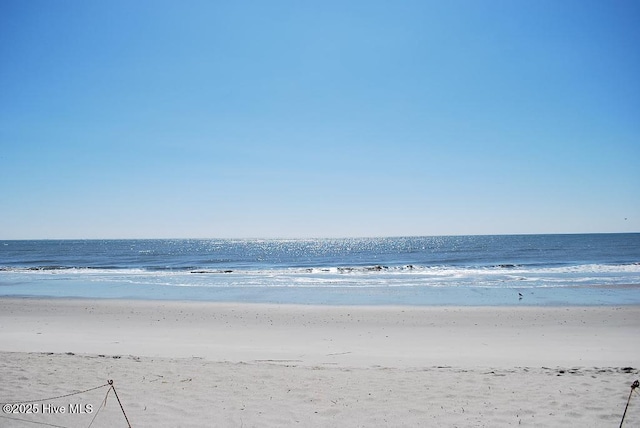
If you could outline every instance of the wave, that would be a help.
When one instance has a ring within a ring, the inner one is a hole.
[[[640,273],[640,262],[633,263],[609,264],[561,265],[557,266],[541,265],[503,264],[484,266],[421,265],[409,264],[397,266],[375,265],[301,267],[212,268],[193,266],[180,267],[164,266],[133,267],[103,266],[87,266],[83,267],[51,265],[31,266],[0,266],[0,272],[33,273],[106,274],[163,275],[180,274],[203,275],[217,274],[256,275],[302,275],[307,274],[320,275],[324,274],[337,275],[397,274],[428,275],[446,273],[472,274],[476,275],[502,273],[515,274],[540,273],[572,274],[587,273],[614,273],[618,272],[635,273]]]

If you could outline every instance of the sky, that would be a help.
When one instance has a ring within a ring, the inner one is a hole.
[[[640,2],[620,0],[281,1],[3,0],[0,6],[0,239],[153,238],[291,238],[498,234],[640,232]]]

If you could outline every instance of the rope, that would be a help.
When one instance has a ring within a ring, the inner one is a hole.
[[[111,385],[108,383],[92,388],[77,392],[67,394],[54,397],[41,399],[37,400],[29,400],[21,401],[5,402],[1,404],[22,404],[39,402],[56,400],[57,399],[64,398],[85,393],[88,392],[105,387]]]
[[[639,387],[640,385],[640,381],[636,380],[631,386],[631,390],[627,402],[622,418],[619,428],[622,428],[624,421],[631,397],[635,389]]]
[[[88,427],[89,428],[92,426],[96,418],[100,412],[105,406],[106,408],[106,404],[108,396],[112,389],[113,388],[109,388],[101,405],[96,412],[96,413],[92,419]]]
[[[129,428],[132,428],[124,409],[120,400],[113,384],[113,380],[109,380],[108,383],[113,391],[119,404]]]
[[[81,394],[99,389],[108,386],[109,388],[101,405],[96,412],[89,425],[88,428],[92,426],[96,418],[100,412],[106,405],[107,399],[109,394],[112,390],[118,402],[129,428],[132,428],[122,404],[119,398],[112,380],[108,380],[108,382],[102,385],[81,391],[57,396],[35,400],[31,400],[7,402],[0,404],[7,405],[31,403],[49,401]],[[25,422],[40,425],[58,428],[67,428],[67,427],[40,422],[0,415],[1,418]]]

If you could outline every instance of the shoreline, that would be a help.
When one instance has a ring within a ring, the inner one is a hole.
[[[245,300],[218,300],[187,296],[175,297],[168,295],[153,297],[146,295],[137,296],[117,295],[100,295],[28,294],[10,293],[0,294],[0,301],[9,300],[98,301],[144,302],[225,305],[244,305],[318,307],[357,307],[368,308],[401,307],[412,308],[493,307],[514,308],[523,307],[540,308],[567,307],[571,308],[620,307],[640,307],[640,296],[637,301],[608,303],[569,303],[561,301],[553,301],[541,303],[531,300],[527,301],[526,289],[522,300],[518,300],[518,289],[508,289],[517,296],[507,303],[479,303],[475,301],[471,303],[403,303],[392,302],[360,303],[302,303],[293,301]],[[627,290],[640,291],[640,285],[630,284],[629,285],[612,287],[607,285],[587,287],[557,287],[557,289],[582,290],[586,289],[617,290]],[[352,291],[380,290],[380,287],[362,287]],[[256,290],[264,290],[264,287],[240,287],[240,289]],[[411,289],[420,287],[396,287]],[[441,291],[448,288],[437,289]],[[277,287],[283,289],[288,287]],[[533,294],[529,289],[529,294]]]
[[[241,304],[285,304],[310,306],[361,306],[458,307],[515,307],[522,306],[545,307],[561,307],[640,306],[640,285],[634,284],[612,286],[608,285],[573,287],[546,287],[538,288],[516,287],[497,288],[489,287],[432,287],[410,286],[377,287],[293,287],[285,286],[271,287],[253,286],[231,287],[213,287],[201,286],[185,287],[158,285],[132,285],[122,281],[102,282],[79,281],[48,277],[37,281],[16,282],[10,281],[0,284],[1,298],[83,299],[114,300],[203,302]]]
[[[179,426],[302,426],[319,427],[342,426],[618,426],[632,382],[640,376],[638,367],[640,319],[640,306],[598,307],[448,307],[386,306],[320,306],[133,300],[18,298],[0,298],[0,401],[8,402],[58,396],[95,387],[112,378],[132,426],[174,427]],[[86,426],[96,414],[41,414],[16,416],[22,420],[64,426]],[[102,389],[52,401],[56,405],[88,404],[99,410],[107,391]],[[127,426],[112,396],[93,426]],[[634,394],[625,419],[625,427],[640,424],[640,394]],[[0,425],[19,428],[25,424],[0,413]]]

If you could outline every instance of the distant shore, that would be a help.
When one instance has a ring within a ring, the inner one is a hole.
[[[466,426],[518,425],[559,426],[564,424],[586,426],[610,425],[620,418],[631,384],[638,376],[640,306],[554,307],[483,307],[313,306],[161,301],[21,298],[0,298],[0,351],[3,373],[0,400],[10,401],[59,395],[67,389],[77,391],[97,385],[106,378],[113,378],[139,426],[175,426],[181,417],[185,426],[197,426],[209,420],[213,426],[327,426],[339,423],[344,426],[459,424]],[[42,423],[70,423],[72,415],[41,417]],[[640,398],[626,418],[640,422]],[[112,407],[104,418],[121,417]],[[203,406],[201,411],[187,411],[196,404]],[[97,408],[102,399],[91,398]]]

